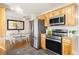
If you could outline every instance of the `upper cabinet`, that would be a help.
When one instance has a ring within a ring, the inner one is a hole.
[[[57,16],[61,14],[60,11],[61,10],[56,10],[53,12],[53,16]]]
[[[58,15],[63,15],[64,13],[64,8],[60,8],[62,9],[59,9],[59,13],[61,14]]]
[[[38,20],[44,20],[44,24],[46,28],[49,24],[49,20],[48,22],[49,18],[48,14],[44,14],[37,17]]]
[[[5,22],[5,9],[7,9],[1,6],[0,7],[0,38],[1,36],[0,41],[0,48],[1,46],[0,51],[0,55],[5,54],[6,49],[5,48],[5,37],[4,39],[6,32],[5,34],[6,29]]]
[[[36,18],[39,20],[44,20],[45,18],[45,16],[43,15],[41,15]]]
[[[44,15],[45,17],[45,25],[46,27],[49,26],[49,17],[48,13]]]
[[[0,36],[4,36],[5,34],[5,8],[0,6]]]
[[[69,6],[65,8],[64,7],[64,12],[66,16],[65,19],[65,25],[72,26],[76,25],[76,12],[77,6],[76,5],[72,5],[70,6]]]
[[[49,22],[51,17],[60,16],[61,15],[65,15],[65,26],[75,26],[76,24],[76,17],[77,5],[75,4],[70,4],[72,5],[68,5],[61,8],[59,8],[55,10],[49,12],[43,15],[39,16],[38,15],[38,19],[44,19],[45,23],[45,26],[49,26],[51,24]]]

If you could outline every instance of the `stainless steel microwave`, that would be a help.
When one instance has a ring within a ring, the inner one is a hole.
[[[50,20],[50,26],[62,25],[66,24],[65,23],[65,15],[61,15],[59,16],[51,17]]]

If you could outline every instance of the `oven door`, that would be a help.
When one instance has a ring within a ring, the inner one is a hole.
[[[56,53],[61,54],[62,54],[62,44],[59,42],[52,40],[46,39],[46,48]]]

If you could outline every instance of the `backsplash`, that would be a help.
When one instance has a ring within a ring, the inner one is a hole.
[[[71,31],[76,30],[74,31],[78,31],[78,26],[51,26],[47,28],[51,30],[54,29],[61,29]]]

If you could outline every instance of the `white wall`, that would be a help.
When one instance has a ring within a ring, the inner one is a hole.
[[[6,22],[6,26],[7,24],[7,19],[18,20],[24,21],[25,22],[24,26],[25,24],[24,30],[20,30],[20,32],[26,34],[26,33],[30,33],[30,29],[29,20],[31,19],[23,18],[23,16],[12,11],[8,10],[6,14],[6,19],[7,17]],[[15,34],[18,34],[18,31],[16,30],[7,30],[7,25],[6,28],[6,40],[10,40],[14,38],[11,36],[13,33]]]
[[[38,42],[39,40],[38,40],[38,20],[36,18],[34,18],[34,37],[36,38],[34,39],[34,47],[38,48]],[[35,16],[34,16],[35,17]]]
[[[78,33],[77,31],[78,39],[75,41],[77,41],[76,44],[77,48],[76,49],[78,55],[79,53],[79,3],[76,4],[78,5],[77,8],[78,6],[77,13],[77,20],[78,24],[77,27]]]

